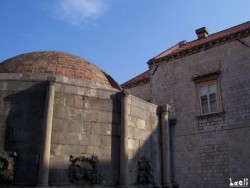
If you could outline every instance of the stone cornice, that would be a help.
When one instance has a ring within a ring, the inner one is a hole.
[[[185,57],[199,52],[204,51],[213,47],[224,44],[225,43],[240,39],[246,37],[250,35],[250,28],[247,29],[242,31],[241,31],[225,36],[219,38],[206,42],[196,45],[192,47],[181,50],[177,52],[174,52],[158,59],[151,59],[146,63],[150,66],[149,67],[166,62],[177,59]]]
[[[95,83],[85,80],[75,78],[71,78],[63,76],[52,75],[48,74],[36,75],[25,75],[18,73],[0,73],[0,82],[9,81],[31,82],[45,82],[63,84],[74,86],[85,87],[85,88],[101,90],[109,91],[113,92],[117,92],[120,90],[108,86]]]
[[[136,86],[145,84],[150,82],[150,78],[146,78],[132,83],[122,85],[123,88],[131,88]]]

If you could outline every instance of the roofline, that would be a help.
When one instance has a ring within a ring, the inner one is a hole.
[[[185,40],[179,42],[178,43],[162,52],[151,59],[158,59],[162,57],[160,56],[164,57],[161,55],[167,52],[169,53],[167,55],[172,53],[172,51],[174,51],[179,48],[185,45],[186,43],[187,45],[187,41]]]
[[[228,42],[242,38],[243,38],[250,35],[250,26],[249,28],[223,36],[207,42],[205,42],[195,46],[181,50],[177,52],[173,52],[172,54],[168,54],[165,56],[161,57],[157,59],[153,58],[148,61],[147,63],[149,67],[159,64],[163,62],[168,62],[168,61],[177,59],[190,55],[197,53],[201,51],[204,51],[208,49],[225,43]],[[217,32],[218,33],[225,31],[224,29],[223,31]],[[216,34],[217,33],[211,34],[213,35]]]
[[[145,84],[150,82],[150,78],[149,77],[143,78],[139,80],[131,82],[131,81],[140,76],[150,71],[148,70],[147,70],[131,79],[126,82],[122,84],[121,85],[122,88],[130,88],[138,85]]]
[[[144,78],[144,79],[137,81],[136,81],[132,83],[122,85],[121,84],[122,88],[129,88],[140,85],[145,84],[150,82],[150,78]]]

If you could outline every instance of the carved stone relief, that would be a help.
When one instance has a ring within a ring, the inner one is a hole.
[[[12,181],[14,178],[14,161],[17,155],[16,152],[9,152],[1,151],[0,154],[0,180],[3,181]]]
[[[93,184],[98,184],[100,183],[102,178],[98,168],[98,165],[99,161],[98,156],[94,155],[90,156],[72,156],[71,154],[70,158],[71,166],[70,164],[69,171],[70,181],[73,183],[83,183],[85,182]]]
[[[153,179],[153,172],[151,166],[149,162],[145,157],[141,157],[138,162],[137,181],[138,184],[153,184],[154,180]]]

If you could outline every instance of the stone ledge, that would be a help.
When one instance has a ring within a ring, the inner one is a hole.
[[[197,114],[196,119],[200,120],[209,118],[214,117],[223,116],[225,113],[225,111],[221,111],[221,112],[212,113],[210,114],[198,115]]]
[[[22,74],[16,73],[0,73],[0,81],[15,81],[32,82],[36,82],[51,81],[52,76],[54,81],[57,83],[65,84],[73,86],[81,86],[95,89],[95,88],[99,89],[103,89],[107,91],[113,91],[117,92],[120,90],[111,87],[91,82],[92,81],[78,79],[76,78],[72,78],[63,76],[59,76],[48,74],[32,75],[26,76],[28,75],[23,76]]]

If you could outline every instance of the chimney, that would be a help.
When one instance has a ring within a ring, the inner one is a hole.
[[[178,43],[179,47],[179,48],[185,45],[186,43],[187,45],[187,41],[185,40],[182,41]]]
[[[209,34],[207,28],[205,27],[201,27],[203,28],[196,29],[195,31],[197,35],[198,39],[202,39],[208,37]]]

